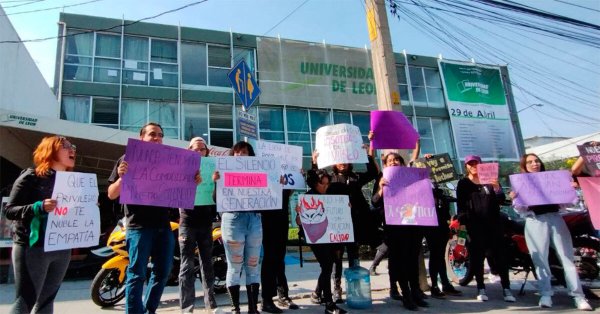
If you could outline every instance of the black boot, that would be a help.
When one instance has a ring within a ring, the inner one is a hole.
[[[413,291],[412,298],[415,304],[420,307],[429,307],[429,305],[425,300],[423,297],[423,292],[419,289],[415,289],[411,291]]]
[[[246,285],[248,302],[248,314],[261,314],[258,310],[258,300],[259,290],[260,284],[256,283],[254,283],[250,285]],[[271,302],[272,304],[272,299]]]
[[[232,306],[231,313],[234,314],[240,314],[240,306],[239,297],[240,287],[241,286],[237,285],[236,286],[232,286],[228,287],[227,288]]]
[[[328,302],[326,303],[325,312],[327,314],[345,314],[348,312],[343,309],[338,307],[337,306],[334,302]]]
[[[397,282],[393,280],[391,280],[390,283],[390,298],[394,300],[402,300],[402,298],[398,289]]]
[[[341,278],[335,278],[334,281],[333,297],[333,301],[338,304],[344,303],[342,296]]]
[[[416,311],[418,310],[418,306],[415,303],[412,297],[409,293],[404,293],[403,291],[403,298],[402,296],[403,306],[407,309],[412,311]]]
[[[261,309],[263,312],[272,313],[283,313],[283,311],[275,305],[272,299],[268,298],[263,298],[262,303]],[[250,308],[250,304],[249,302],[249,306]]]

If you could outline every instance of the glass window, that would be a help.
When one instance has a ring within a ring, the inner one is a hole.
[[[184,115],[183,113],[184,121],[183,128],[184,140],[191,140],[191,138],[199,136],[204,138],[208,142],[208,131],[209,127],[208,122],[208,105],[204,104],[183,104],[184,111]]]
[[[409,68],[410,80],[411,86],[425,86],[425,84],[422,72],[422,68],[420,67],[414,67],[410,66]]]
[[[284,128],[283,121],[283,111],[281,107],[265,107],[261,106],[258,108],[259,122],[259,126],[260,138],[266,140],[272,141],[274,142],[285,143]]]
[[[233,146],[233,132],[228,130],[211,130],[210,133],[210,144],[213,145],[228,148]]]
[[[176,65],[160,63],[155,63],[151,63],[150,75],[151,79],[149,84],[153,86],[178,87],[178,66]]]
[[[368,133],[370,130],[370,113],[368,112],[354,112],[353,114],[352,112],[353,124],[357,126],[358,126],[361,132],[363,139],[363,143],[368,143]]]
[[[430,68],[423,68],[423,70],[425,77],[426,86],[431,87],[441,88],[442,86],[440,77],[438,69]]]
[[[209,67],[208,72],[209,70],[209,76],[208,80],[210,86],[231,87],[231,85],[228,78],[229,69],[217,68],[215,68]]]
[[[149,104],[149,121],[154,121],[158,123],[162,126],[165,137],[175,138],[179,138],[179,122],[178,107],[177,103],[159,102],[155,102],[151,101]]]
[[[438,108],[445,108],[445,101],[442,89],[440,88],[427,88],[427,94],[429,107]]]
[[[254,72],[255,71],[254,58],[254,50],[245,48],[234,47],[233,50],[234,61],[234,65],[236,65],[242,60],[244,60],[250,69],[250,70]]]
[[[330,112],[328,111],[321,111],[311,110],[310,113],[311,122],[311,126],[312,132],[315,132],[320,128],[324,126],[331,125]]]
[[[169,41],[156,39],[152,39],[151,44],[152,42],[151,51],[151,61],[155,62],[176,63],[178,62],[177,53],[177,41]]]
[[[350,112],[338,111],[333,111],[333,114],[334,124],[338,124],[343,123],[351,124],[351,119]]]
[[[436,153],[449,153],[452,158],[456,158],[455,157],[454,151],[452,143],[450,127],[449,120],[443,119],[439,119],[431,118],[431,122],[433,130],[433,134],[437,150]]]
[[[409,100],[408,85],[399,85],[399,90],[401,101],[402,102],[408,102]]]
[[[396,66],[396,71],[398,84],[402,84],[406,85],[407,83],[405,68],[403,65],[401,66]]]
[[[92,123],[107,126],[114,125],[112,126],[117,126],[119,122],[119,108],[118,99],[112,98],[98,98],[94,97],[92,103]]]
[[[63,96],[62,100],[61,109],[60,116],[61,114],[61,119],[71,121],[83,123],[89,123],[90,107],[90,97]]]
[[[286,113],[288,132],[304,132],[308,133],[309,131],[308,115],[308,111],[304,109],[293,109],[287,108]]]
[[[414,86],[411,88],[412,92],[413,102],[415,106],[420,106],[427,107],[427,96],[425,87],[416,87]]]
[[[96,57],[120,58],[121,54],[121,38],[119,35],[115,35],[98,33],[96,35]]]
[[[145,37],[125,36],[124,39],[124,59],[131,60],[144,61],[148,61],[148,55],[149,39]]]
[[[96,58],[94,68],[94,81],[96,82],[115,83],[119,83],[120,77],[120,62],[118,59],[114,59]]]
[[[206,44],[181,43],[182,65],[182,84],[193,85],[207,85],[207,59]]]
[[[208,48],[208,65],[212,67],[216,67],[231,68],[231,60],[230,51],[229,47],[209,45]]]
[[[233,129],[233,125],[232,106],[225,104],[215,104],[210,106],[210,113],[209,117],[210,121],[210,128],[216,128]]]
[[[138,100],[122,99],[121,116],[121,129],[128,130],[136,132],[148,121],[148,104],[146,100]]]
[[[135,85],[148,85],[148,71],[149,67],[148,62],[149,48],[149,38],[143,37],[125,36],[124,41],[123,78],[122,84]]]
[[[66,53],[64,63],[64,80],[91,81],[92,71],[93,45],[94,32],[81,33],[85,31],[79,30],[68,30],[66,40]]]

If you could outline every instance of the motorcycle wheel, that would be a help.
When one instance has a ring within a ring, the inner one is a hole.
[[[97,305],[103,307],[108,307],[113,306],[125,297],[125,279],[123,282],[119,282],[120,269],[115,268],[110,269],[101,269],[92,281],[91,290],[91,297],[93,302]]]
[[[448,240],[446,247],[445,254],[445,259],[447,272],[449,279],[453,282],[457,283],[462,286],[468,285],[473,279],[474,275],[469,266],[469,254],[466,259],[462,261],[456,260],[454,254],[454,249],[457,245],[457,241],[454,237],[453,239]]]
[[[215,293],[219,294],[227,292],[226,280],[227,266],[226,258],[224,253],[216,255],[213,256],[213,266],[215,277],[213,288]]]

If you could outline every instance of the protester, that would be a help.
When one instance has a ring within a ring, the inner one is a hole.
[[[572,166],[571,171],[573,175],[573,176],[582,177],[588,177],[593,176],[593,170],[588,168],[588,166],[585,162],[583,157],[581,156],[580,155]],[[600,146],[600,142],[594,141],[591,141],[583,143],[583,145],[596,146]]]
[[[395,289],[396,281],[399,283],[402,294],[403,305],[406,309],[414,311],[418,310],[418,307],[428,307],[429,305],[424,299],[419,287],[419,262],[418,257],[421,246],[421,241],[423,237],[422,227],[416,226],[399,226],[386,224],[384,229],[386,242],[388,249],[389,258],[388,263],[391,288],[391,297]],[[383,189],[389,182],[381,176],[376,182],[377,189],[372,196],[372,202],[374,207],[384,209]],[[404,160],[400,155],[394,152],[391,152],[383,156],[384,167],[404,167]]]
[[[464,161],[467,176],[458,181],[457,192],[458,220],[466,226],[470,241],[468,248],[471,256],[470,263],[475,275],[478,290],[477,301],[487,301],[488,297],[486,293],[484,281],[484,262],[486,250],[490,250],[495,259],[503,290],[504,300],[508,302],[516,302],[515,298],[511,292],[503,240],[503,228],[500,218],[500,205],[505,199],[504,193],[496,178],[491,184],[481,184],[479,180],[477,165],[481,163],[481,157],[469,154]]]
[[[347,312],[343,309],[338,307],[333,299],[331,284],[331,277],[335,260],[339,257],[343,249],[342,244],[330,243],[322,243],[318,244],[311,244],[310,246],[321,269],[318,279],[316,290],[311,297],[311,301],[318,296],[318,303],[325,303],[325,313],[332,314],[343,314]],[[310,190],[305,194],[309,195],[320,194],[326,194],[330,185],[330,177],[326,170],[318,169],[319,170],[312,169],[308,171],[306,181]],[[300,216],[296,216],[297,224],[301,227]],[[295,211],[300,211],[299,205]]]
[[[574,264],[573,246],[570,232],[559,211],[560,207],[565,207],[570,204],[549,204],[533,206],[514,206],[515,210],[522,216],[526,218],[525,229],[526,244],[534,264],[538,282],[538,287],[541,297],[538,304],[543,308],[552,308],[552,301],[551,272],[548,260],[551,245],[563,267],[567,287],[569,291],[569,295],[573,296],[576,308],[580,310],[591,311],[593,310],[585,298],[576,268]],[[521,173],[535,173],[545,171],[545,166],[536,154],[526,154],[521,157],[520,164]],[[509,196],[514,200],[518,195],[513,191]]]
[[[196,206],[192,209],[179,208],[180,220],[179,231],[180,261],[179,286],[180,306],[183,313],[192,313],[194,309],[195,297],[195,249],[198,248],[200,266],[202,283],[204,294],[204,305],[207,310],[209,309],[214,313],[218,313],[218,307],[215,299],[214,284],[215,279],[212,261],[213,242],[212,237],[212,224],[216,216],[216,205],[203,205]],[[197,152],[203,157],[208,156],[209,150],[203,137],[193,137],[189,144],[188,149]]]
[[[64,137],[55,135],[43,138],[36,148],[33,154],[34,168],[28,168],[23,171],[14,183],[10,195],[10,199],[2,214],[8,219],[14,221],[14,228],[12,252],[12,261],[14,269],[15,287],[16,297],[10,313],[53,313],[54,300],[66,273],[70,261],[71,249],[44,252],[45,232],[48,213],[53,212],[57,205],[57,200],[52,199],[53,190],[57,171],[72,171],[75,164],[76,146]]]
[[[240,211],[236,212],[225,212],[221,214],[222,217],[221,228],[227,262],[227,267],[226,283],[232,305],[231,313],[240,314],[240,303],[239,298],[242,267],[246,276],[246,286],[248,301],[248,313],[252,314],[259,313],[257,308],[260,283],[260,273],[261,269],[260,260],[260,254],[263,235],[261,216],[260,212],[252,211]],[[240,141],[233,146],[230,152],[230,156],[255,156],[253,148],[250,144]],[[213,175],[213,181],[220,180],[220,175],[217,170]],[[213,195],[216,200],[216,189]]]
[[[170,227],[169,209],[164,207],[128,204],[124,206],[127,232],[126,239],[128,247],[129,261],[127,271],[125,287],[126,301],[126,313],[154,313],[158,306],[172,266],[173,255],[175,239]],[[122,191],[122,179],[128,170],[128,163],[124,160],[125,154],[117,160],[109,178],[108,197],[112,200],[118,199]],[[162,144],[164,135],[162,127],[158,123],[150,122],[142,127],[140,131],[140,141]],[[142,296],[149,258],[152,260],[153,265],[146,293],[142,302]]]
[[[278,296],[277,305],[285,308],[294,310],[300,308],[288,296],[289,289],[285,272],[285,257],[287,245],[289,222],[289,201],[292,190],[283,190],[282,209],[263,211],[261,214],[261,219],[263,230],[263,256],[261,269],[262,297],[262,302],[261,307],[263,312],[274,313],[281,313],[284,312],[273,303],[273,296]]]

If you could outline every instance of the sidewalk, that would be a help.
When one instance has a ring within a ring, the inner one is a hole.
[[[487,288],[490,301],[486,302],[475,301],[476,289],[473,282],[467,287],[456,287],[465,293],[462,297],[454,297],[444,300],[428,299],[430,308],[420,308],[420,312],[437,313],[512,313],[517,312],[540,313],[547,313],[549,310],[543,310],[537,307],[538,297],[535,293],[536,289],[532,283],[527,283],[524,297],[517,294],[523,280],[523,273],[512,277],[512,288],[517,299],[517,303],[507,303],[502,300],[501,288],[499,283],[488,283]],[[286,259],[287,264],[286,273],[289,281],[290,295],[301,308],[295,311],[286,310],[287,313],[301,314],[308,313],[323,313],[324,307],[311,304],[309,297],[315,286],[320,269],[316,262],[305,262],[301,269],[297,253],[289,253]],[[115,307],[102,309],[91,302],[89,288],[92,280],[65,281],[58,294],[55,304],[55,313],[65,314],[76,313],[109,313],[124,312],[124,301],[119,302]],[[352,313],[389,313],[408,312],[402,306],[402,302],[389,299],[389,286],[387,272],[387,264],[385,259],[378,268],[380,275],[371,277],[373,308],[366,310],[359,310],[349,309],[345,303],[340,306]],[[166,287],[158,313],[179,313],[178,287]],[[567,294],[564,288],[557,288],[553,300],[555,305],[551,310],[563,313],[582,313],[574,308],[572,300]],[[1,284],[0,289],[0,313],[7,313],[14,298],[14,284]],[[203,304],[201,287],[198,280],[196,286],[197,295],[196,304],[198,313],[202,313]],[[227,294],[221,294],[216,296],[218,304],[228,311],[230,307]],[[241,296],[242,312],[246,312],[246,293],[242,290]],[[362,267],[370,267],[370,261],[361,261]],[[600,306],[600,301],[590,301],[595,308]],[[594,291],[599,294],[599,290]]]

